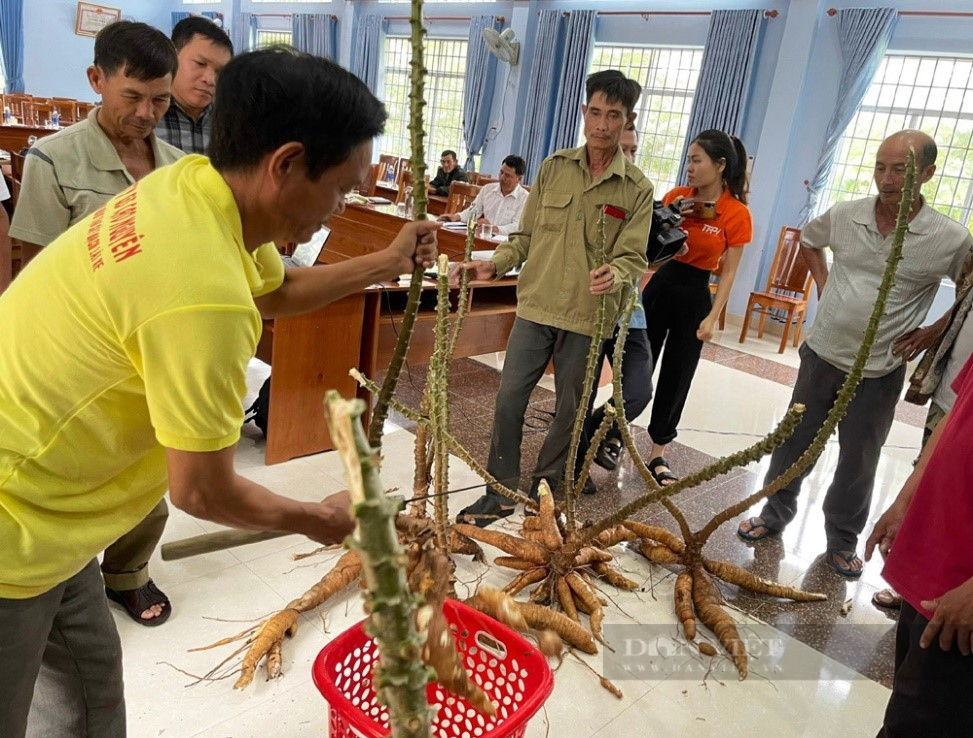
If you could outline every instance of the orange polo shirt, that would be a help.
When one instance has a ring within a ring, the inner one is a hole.
[[[674,260],[708,271],[716,269],[723,255],[729,248],[746,246],[752,239],[752,220],[750,212],[746,205],[735,199],[727,188],[716,203],[716,217],[712,219],[701,219],[690,216],[685,216],[681,227],[688,233],[687,243],[689,247],[688,253]],[[668,205],[681,198],[696,198],[696,188],[686,187],[676,187],[666,194],[663,200],[664,204]]]

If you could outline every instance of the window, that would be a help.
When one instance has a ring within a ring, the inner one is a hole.
[[[427,134],[425,142],[427,164],[435,163],[429,170],[435,174],[441,151],[448,149],[456,151],[461,165],[465,160],[465,147],[462,130],[464,80],[466,69],[467,39],[427,38],[425,62],[428,72],[425,83]],[[411,150],[408,128],[411,48],[409,38],[387,36],[384,47],[384,101],[389,115],[381,145],[381,152],[407,157]]]
[[[655,185],[655,193],[660,197],[678,184],[677,180],[682,164],[681,158],[703,54],[702,47],[684,47],[620,46],[605,44],[595,44],[590,72],[616,68],[641,84],[644,91],[636,107],[637,117],[635,123],[639,136],[639,146],[636,163]]]
[[[973,84],[973,58],[888,54],[881,63],[857,113],[843,134],[830,179],[819,203],[819,213],[837,202],[863,197],[875,192],[873,182],[874,159],[881,141],[890,134],[905,128],[919,129],[931,135],[939,147],[937,172],[923,190],[931,206],[968,226],[973,226]]]
[[[279,44],[292,45],[292,32],[282,30],[256,29],[255,34],[256,48],[258,49]]]

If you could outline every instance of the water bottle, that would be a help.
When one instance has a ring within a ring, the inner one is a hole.
[[[59,123],[60,117],[58,109],[54,108],[52,112],[52,118],[51,120],[53,128],[59,128]]]
[[[11,111],[9,105],[5,105],[3,109],[3,125],[9,125],[11,121]]]

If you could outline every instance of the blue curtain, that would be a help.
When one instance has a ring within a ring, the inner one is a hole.
[[[710,129],[718,129],[735,136],[740,132],[751,84],[751,76],[758,47],[763,15],[763,10],[717,10],[712,13],[691,113],[683,148],[680,182],[685,181],[686,153],[689,145],[700,132]]]
[[[23,59],[24,55],[23,4],[23,0],[3,0],[0,4],[0,46],[2,50],[4,67],[6,74],[6,83],[5,92],[12,93],[23,93],[26,89],[23,77],[24,69]]]
[[[253,49],[255,42],[257,23],[258,19],[256,15],[246,12],[241,12],[236,15],[236,21],[231,31],[231,38],[234,48],[234,53],[242,53]]]
[[[334,15],[326,14],[294,14],[292,18],[293,46],[299,50],[334,61],[337,59],[337,20]]]
[[[385,20],[379,15],[367,15],[360,18],[357,33],[351,71],[363,81],[373,93],[377,95],[381,44],[381,36]]]
[[[182,20],[191,16],[190,12],[180,12],[172,11],[171,14],[171,23],[173,28]]]
[[[565,27],[565,43],[562,68],[558,85],[559,89],[550,145],[550,153],[559,149],[577,146],[581,114],[580,105],[584,101],[586,76],[594,38],[594,29],[597,11],[593,10],[571,11]]]
[[[558,67],[558,59],[563,43],[563,14],[561,10],[541,10],[539,15],[534,47],[534,56],[529,75],[527,102],[523,123],[520,151],[526,163],[525,181],[529,183],[550,150],[548,145],[551,138],[551,124],[556,93],[554,87],[555,71]]]
[[[843,65],[839,88],[839,96],[826,133],[825,144],[819,159],[816,171],[808,186],[808,199],[799,219],[801,226],[809,221],[817,209],[818,201],[831,173],[841,137],[857,111],[885,54],[897,21],[897,10],[890,8],[854,8],[837,11],[837,19]]]
[[[468,171],[474,169],[474,156],[479,155],[485,145],[494,94],[497,59],[489,50],[483,38],[483,30],[489,28],[501,30],[496,16],[488,15],[471,16],[467,50],[466,83],[464,87],[463,133],[468,155],[465,167]]]

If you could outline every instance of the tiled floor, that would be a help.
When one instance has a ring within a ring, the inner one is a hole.
[[[618,671],[634,647],[644,649],[634,677],[615,680],[625,696],[620,701],[601,688],[593,674],[570,656],[557,668],[554,693],[530,724],[527,736],[695,736],[752,734],[795,736],[837,736],[873,735],[877,731],[888,695],[894,622],[868,602],[881,583],[880,565],[870,564],[860,582],[842,581],[819,561],[824,545],[821,503],[837,450],[832,443],[808,480],[799,516],[782,536],[747,547],[735,537],[736,519],[717,530],[706,554],[735,562],[764,577],[829,594],[828,603],[793,604],[751,595],[726,585],[723,592],[754,654],[751,677],[741,683],[722,657],[710,662],[678,640],[672,608],[672,573],[620,548],[617,559],[629,577],[643,583],[642,591],[611,595],[605,626],[642,624],[633,641],[617,629],[612,651],[583,659],[599,672]],[[259,678],[243,693],[232,690],[232,679],[197,684],[185,673],[204,674],[230,654],[231,648],[188,652],[236,632],[299,595],[326,572],[340,552],[330,551],[296,563],[290,556],[315,547],[296,536],[171,563],[152,561],[152,576],[173,599],[174,615],[158,629],[142,628],[115,611],[124,647],[130,736],[136,737],[326,736],[328,708],[310,681],[310,662],[329,639],[363,617],[359,596],[351,589],[328,607],[303,617],[299,632],[284,648],[284,676],[272,683]],[[774,337],[738,344],[739,329],[730,325],[704,353],[677,439],[667,453],[677,473],[684,474],[751,443],[771,428],[786,409],[798,359],[794,348],[778,356]],[[486,457],[501,354],[455,362],[451,384],[453,428],[479,460]],[[263,443],[248,430],[236,457],[242,474],[284,494],[311,501],[343,487],[341,464],[333,453],[313,456],[270,467],[263,466]],[[887,506],[908,474],[919,444],[923,412],[904,407],[898,414],[881,463],[871,519]],[[761,484],[765,461],[714,480],[675,499],[693,526],[699,527],[719,510],[744,498]],[[600,494],[583,500],[581,516],[589,519],[639,495],[640,481],[628,456],[614,474],[594,471]],[[411,489],[411,425],[398,417],[385,442],[385,484]],[[547,378],[533,396],[525,437],[523,473],[528,474],[552,403],[552,385]],[[505,576],[491,568],[463,560],[458,567],[460,593],[481,581],[502,585]],[[181,538],[217,528],[173,510],[164,540]],[[413,365],[403,376],[399,395],[409,404],[418,404],[425,368]],[[475,485],[478,478],[461,462],[454,460],[449,481],[453,489]],[[676,529],[669,513],[654,505],[641,512],[641,518]],[[478,489],[454,494],[450,507],[456,511],[479,495]],[[635,420],[637,444],[647,451],[646,417]],[[261,380],[257,369],[251,378],[255,390]]]

